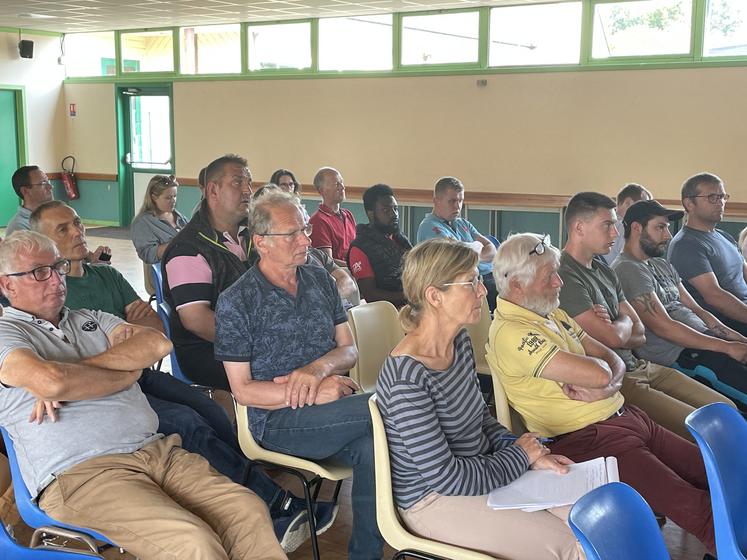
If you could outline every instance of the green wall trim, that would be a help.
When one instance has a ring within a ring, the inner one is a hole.
[[[48,36],[51,37],[60,37],[64,35],[64,33],[51,31],[30,29],[25,28],[5,27],[0,27],[0,32],[15,33],[20,33],[24,35]]]
[[[98,220],[90,219],[83,220],[85,226],[100,226],[115,227],[119,227],[120,225],[118,221]],[[90,232],[88,233],[95,236],[95,232]]]

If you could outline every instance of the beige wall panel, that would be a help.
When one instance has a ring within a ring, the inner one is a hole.
[[[77,115],[72,117],[65,113],[67,139],[66,150],[77,158],[76,169],[82,172],[117,174],[116,120],[115,95],[114,85],[109,83],[85,84],[69,84],[64,85],[65,106],[66,110],[70,103],[76,103]]]
[[[56,63],[60,53],[59,38],[24,34],[23,38],[34,41],[33,59],[21,59],[18,50],[18,33],[0,32],[0,85],[25,86],[27,140],[29,163],[39,165],[47,171],[54,171],[58,169],[64,144],[65,126],[63,118],[62,79],[64,79],[64,68]]]
[[[174,84],[177,175],[195,177],[201,167],[223,152],[234,151],[246,156],[257,180],[266,180],[275,168],[285,166],[295,171],[302,182],[309,183],[315,170],[322,164],[338,165],[348,184],[363,186],[383,181],[398,187],[431,188],[436,178],[447,173],[462,177],[469,190],[566,194],[589,188],[614,193],[625,181],[646,183],[659,197],[676,197],[683,178],[706,168],[721,174],[738,200],[747,201],[747,170],[742,161],[747,141],[746,113],[747,71],[743,68],[577,72],[487,75],[487,87],[477,87],[475,76],[404,78],[285,80],[179,83]]]

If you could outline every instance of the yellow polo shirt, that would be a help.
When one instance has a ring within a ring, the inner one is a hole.
[[[624,399],[619,392],[606,399],[590,403],[570,399],[562,392],[562,383],[542,378],[542,372],[553,357],[560,351],[586,355],[581,342],[586,335],[579,325],[562,310],[556,309],[546,318],[499,297],[490,330],[487,348],[487,359],[491,368],[499,375],[511,406],[520,413],[528,429],[549,437],[574,431],[593,423],[607,419],[623,405]]]

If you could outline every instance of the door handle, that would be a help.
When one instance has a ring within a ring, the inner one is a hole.
[[[129,152],[128,152],[125,154],[124,161],[127,165],[128,163],[128,165],[132,163],[131,153]]]

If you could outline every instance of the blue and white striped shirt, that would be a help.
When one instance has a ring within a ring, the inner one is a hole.
[[[432,492],[454,496],[473,496],[485,494],[498,487],[507,485],[525,472],[529,467],[526,453],[513,442],[499,439],[511,434],[491,416],[479,390],[471,341],[465,329],[455,337],[454,360],[451,366],[443,371],[432,370],[410,356],[389,356],[383,366],[377,384],[378,405],[383,417],[389,448],[394,496],[398,507],[409,508]]]

